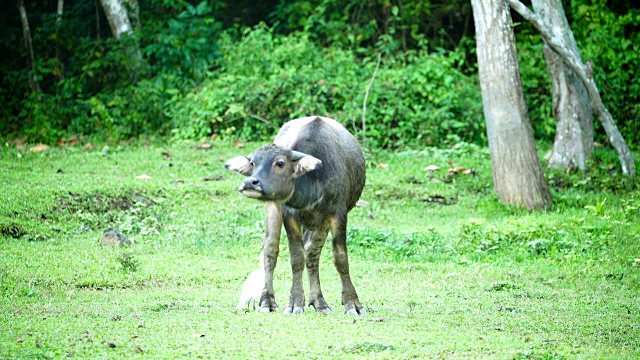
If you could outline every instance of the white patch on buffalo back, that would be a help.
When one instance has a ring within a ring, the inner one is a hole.
[[[330,118],[317,116],[309,116],[292,120],[283,125],[282,130],[277,135],[274,141],[275,144],[284,148],[291,149],[295,142],[299,139],[299,135],[302,129],[312,121],[318,118],[330,126],[337,129],[344,128],[341,124],[335,120]]]

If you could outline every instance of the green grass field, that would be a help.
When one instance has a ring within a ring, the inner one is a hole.
[[[331,262],[330,245],[323,252],[321,266],[324,296],[336,312],[328,315],[316,314],[311,307],[298,317],[278,313],[234,312],[239,292],[246,276],[257,267],[263,230],[263,205],[236,193],[242,176],[223,169],[225,159],[250,152],[256,143],[240,148],[216,141],[210,150],[198,149],[194,143],[167,144],[140,141],[133,145],[115,145],[108,149],[83,150],[82,146],[53,148],[38,153],[4,146],[0,155],[0,358],[301,358],[364,358],[633,359],[640,359],[640,193],[637,180],[630,182],[610,171],[616,155],[600,149],[588,174],[572,174],[546,170],[555,205],[549,212],[535,213],[502,206],[492,192],[490,163],[487,150],[466,144],[444,150],[368,153],[368,181],[362,198],[370,206],[354,208],[350,215],[349,246],[352,278],[369,315],[356,317],[342,314],[339,278]],[[281,308],[286,304],[290,282],[289,255],[283,238],[276,276],[276,299]],[[136,242],[123,249],[99,246],[106,230],[117,228]],[[446,175],[451,164],[475,170],[472,174]],[[427,165],[441,166],[441,171],[425,171]]]

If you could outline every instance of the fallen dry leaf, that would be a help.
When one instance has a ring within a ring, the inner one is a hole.
[[[83,150],[88,151],[93,150],[94,148],[94,147],[91,143],[87,143],[83,148]]]
[[[202,144],[195,147],[196,149],[207,150],[211,149],[212,147],[213,146],[209,143],[202,143]]]
[[[70,146],[77,146],[79,143],[79,138],[76,136],[74,135],[65,140],[65,142]]]
[[[463,167],[455,167],[448,170],[449,173],[462,173],[466,171],[467,171],[467,169]]]
[[[377,166],[379,168],[388,168],[389,165],[386,163],[378,163]]]
[[[37,153],[42,152],[48,149],[49,147],[50,146],[40,143],[30,148],[30,151],[33,153]]]
[[[145,174],[143,174],[136,176],[135,179],[146,181],[150,180],[151,178],[150,176]]]
[[[26,150],[26,146],[23,144],[18,144],[18,142],[15,146],[16,149],[20,151],[24,151]]]
[[[167,151],[162,151],[163,158],[166,160],[170,160],[172,156],[171,152]]]
[[[233,141],[233,143],[231,143],[235,146],[241,148],[239,147],[244,147],[244,143],[237,141]]]
[[[427,171],[436,171],[442,169],[439,166],[435,165],[430,165],[426,167],[422,170]]]
[[[204,177],[199,180],[204,181],[219,181],[223,179],[224,178],[220,175],[214,177],[211,175],[207,175],[209,176]]]
[[[362,200],[358,200],[356,204],[356,206],[361,207],[368,207],[370,206],[369,202]]]

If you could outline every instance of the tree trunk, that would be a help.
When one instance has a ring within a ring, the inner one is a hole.
[[[511,18],[508,5],[504,0],[471,0],[477,39],[477,53],[483,104],[493,171],[494,188],[501,202],[530,209],[547,209],[551,204],[551,198],[542,171],[524,98],[518,64]]]
[[[122,34],[130,34],[133,32],[131,23],[129,19],[127,10],[124,6],[121,0],[100,0],[106,17],[108,21],[113,35],[116,39],[120,40]]]
[[[109,23],[113,36],[122,42],[122,36],[126,34],[131,36],[128,40],[126,48],[128,57],[132,59],[133,63],[130,69],[132,73],[134,80],[137,79],[139,70],[142,64],[142,56],[137,43],[133,37],[134,35],[131,23],[129,19],[128,12],[123,2],[125,0],[100,0],[106,17]]]
[[[141,30],[140,11],[138,0],[128,0],[128,2],[132,12],[132,16],[135,22],[136,30],[140,31]]]
[[[635,176],[635,166],[633,158],[629,149],[613,120],[611,115],[604,105],[601,98],[593,77],[592,67],[590,63],[586,65],[571,52],[564,43],[549,30],[546,24],[537,15],[533,13],[523,4],[517,0],[508,0],[511,7],[532,24],[540,33],[548,46],[552,48],[556,53],[560,55],[565,64],[578,76],[583,83],[588,93],[595,114],[598,118],[603,126],[611,144],[616,150],[621,164],[622,172],[630,177]]]
[[[64,71],[63,64],[60,53],[61,53],[60,48],[60,36],[59,31],[61,27],[62,23],[62,19],[64,6],[64,0],[58,0],[56,19],[56,58],[57,62],[56,66],[55,73],[59,81],[64,80]]]
[[[64,4],[64,0],[58,0],[57,11],[56,22],[57,30],[59,30],[60,26],[61,26],[63,13]]]
[[[98,0],[94,0],[94,4],[96,21],[96,38],[98,41],[99,43],[101,40],[101,34],[100,15],[98,3]]]
[[[549,159],[549,167],[586,170],[586,161],[593,149],[593,112],[587,91],[579,77],[563,62],[561,57],[545,42],[544,53],[553,86],[553,114],[557,121],[556,136],[553,149]],[[563,9],[561,0],[533,0],[532,4],[536,13],[548,26],[553,35],[562,41],[570,52],[580,61],[580,55],[577,45]]]
[[[22,24],[25,46],[27,53],[27,65],[29,73],[28,80],[29,86],[32,92],[39,94],[40,92],[39,84],[35,73],[34,64],[34,54],[32,45],[32,41],[28,19],[26,11],[24,4],[24,0],[18,0],[18,6]]]

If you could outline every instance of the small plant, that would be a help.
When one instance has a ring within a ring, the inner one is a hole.
[[[132,252],[123,252],[118,256],[117,260],[120,265],[125,272],[134,272],[138,270],[139,262],[139,261],[134,255]]]

